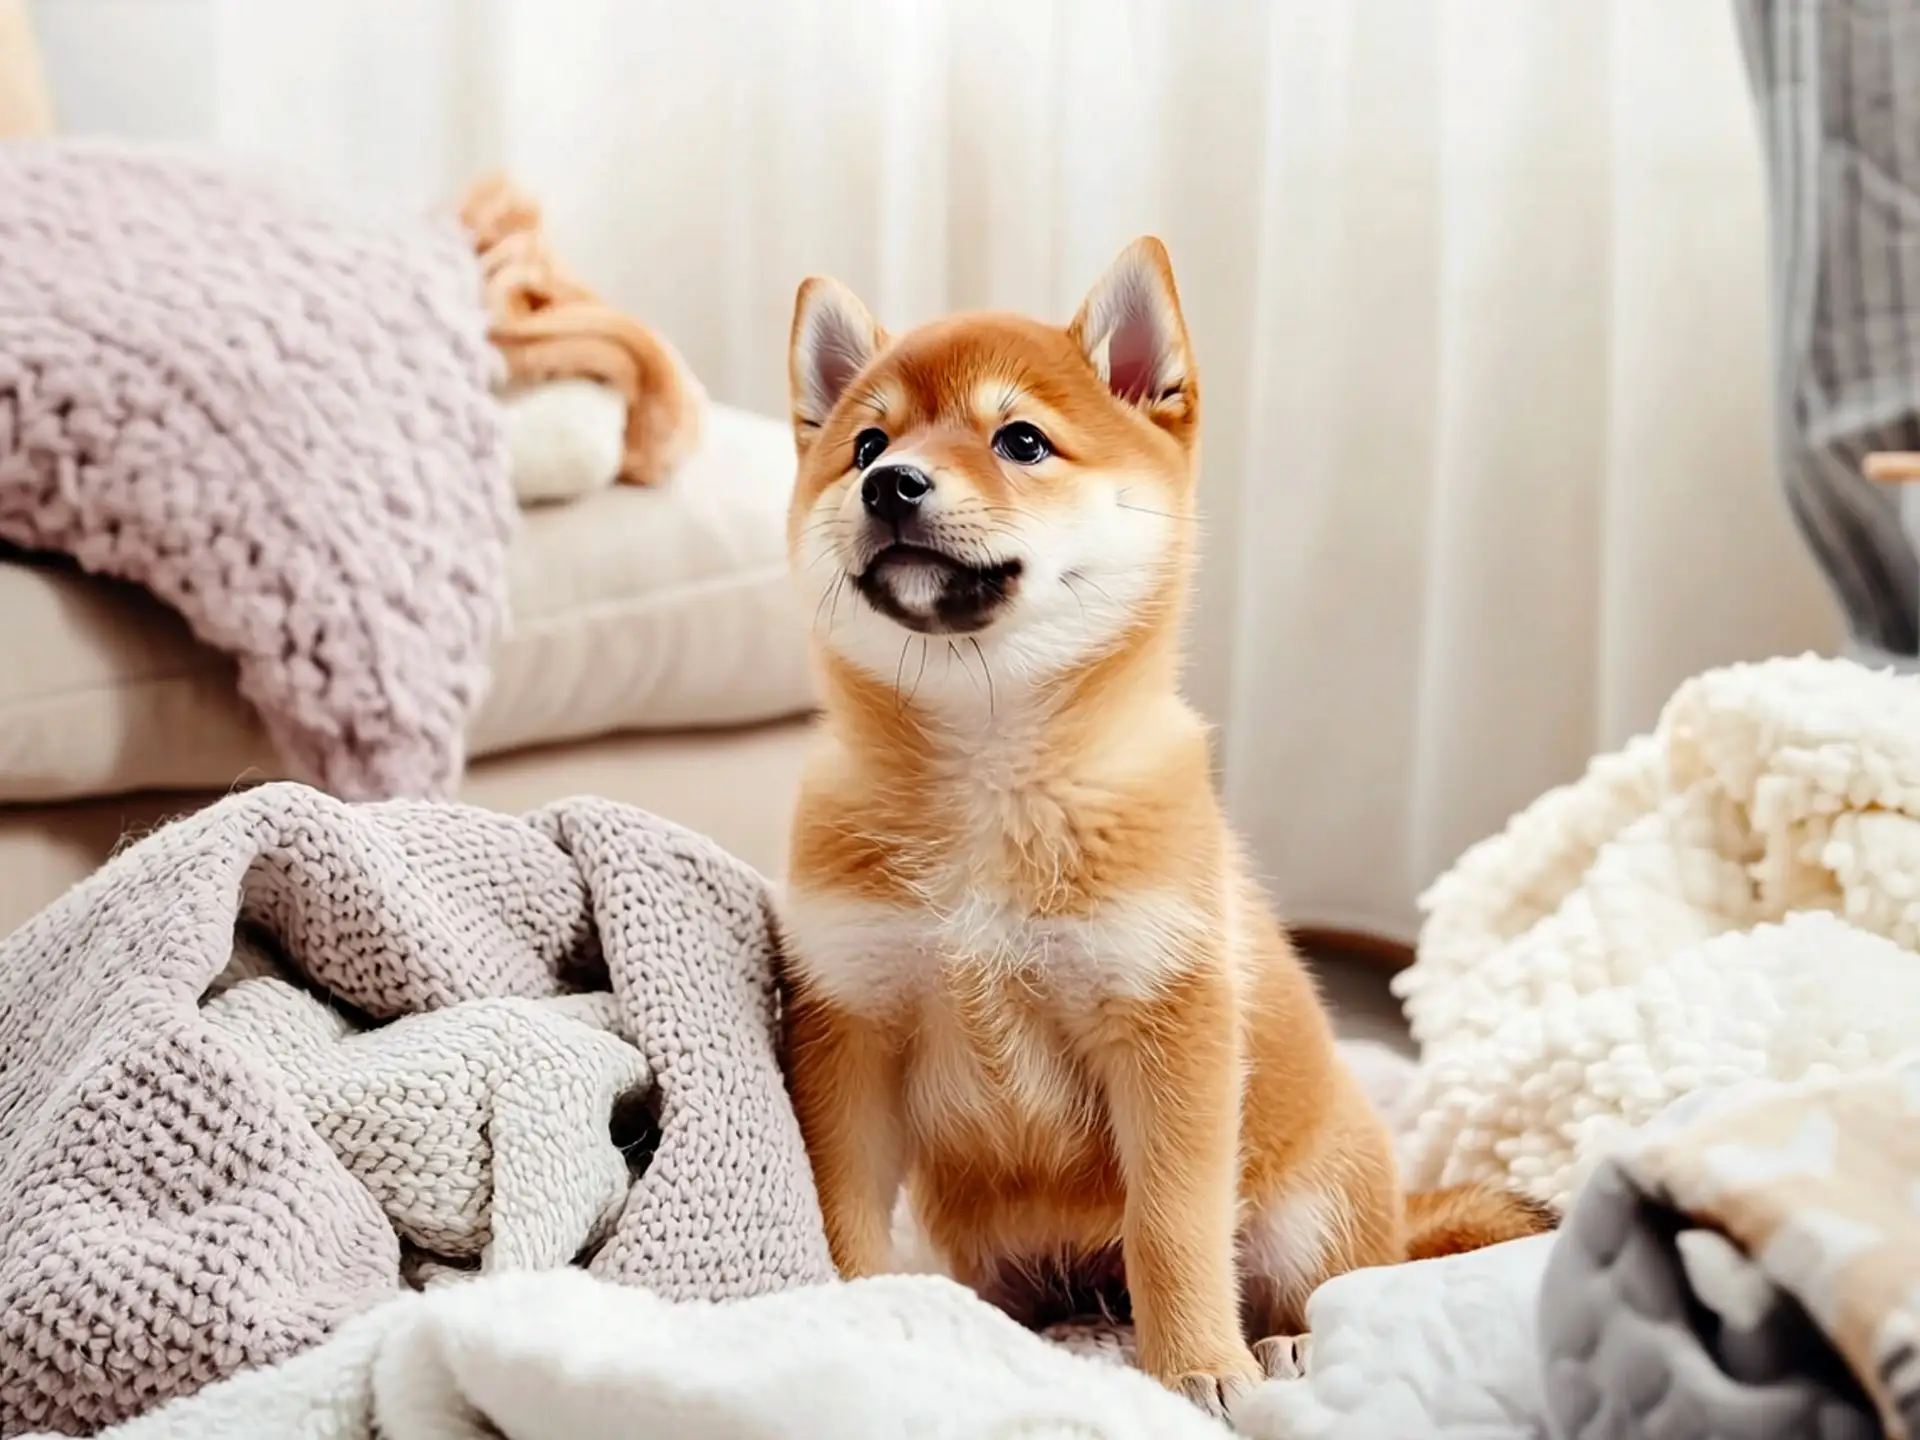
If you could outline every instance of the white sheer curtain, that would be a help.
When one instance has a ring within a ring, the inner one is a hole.
[[[160,129],[278,155],[338,178],[429,201],[483,165],[504,164],[539,193],[578,267],[673,336],[719,398],[782,414],[784,343],[794,284],[812,270],[840,274],[896,327],[960,305],[1017,307],[1064,318],[1101,265],[1133,233],[1155,230],[1171,244],[1204,371],[1209,556],[1194,643],[1194,696],[1221,725],[1224,784],[1233,811],[1296,920],[1409,937],[1416,892],[1466,844],[1652,718],[1675,682],[1715,662],[1833,644],[1836,621],[1772,489],[1765,372],[1764,217],[1758,149],[1729,8],[1696,0],[431,0],[335,0],[324,7],[241,0],[41,0],[58,94],[78,129],[96,100],[108,128],[139,129],[140,87],[191,86]],[[100,47],[156,47],[140,26],[197,26],[186,74],[139,66],[109,97],[98,80]]]

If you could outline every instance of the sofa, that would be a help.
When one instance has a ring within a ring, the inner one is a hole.
[[[491,689],[468,729],[469,766],[460,798],[489,807],[518,812],[570,794],[593,793],[632,803],[709,834],[769,875],[779,875],[812,701],[801,614],[785,571],[784,518],[794,454],[785,422],[714,405],[698,450],[665,487],[615,487],[574,503],[524,510],[509,556],[510,625],[494,646]],[[236,787],[286,774],[251,710],[237,695],[232,662],[195,641],[180,618],[138,589],[83,574],[64,561],[0,554],[0,931],[10,930],[94,868],[126,839]],[[21,0],[0,0],[0,138],[51,133],[55,122]]]
[[[526,511],[509,551],[511,625],[494,647],[492,688],[468,729],[471,762],[460,795],[482,806],[519,812],[569,794],[592,793],[631,802],[711,835],[767,874],[780,874],[811,702],[802,619],[785,571],[783,510],[792,467],[791,439],[784,423],[716,405],[700,448],[667,488],[617,487],[572,504]],[[100,863],[126,837],[207,802],[235,785],[285,776],[251,709],[236,694],[233,662],[197,643],[177,616],[141,591],[32,556],[0,564],[0,930],[10,929]]]

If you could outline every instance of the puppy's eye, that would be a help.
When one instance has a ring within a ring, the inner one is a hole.
[[[1000,428],[994,436],[992,443],[994,451],[1002,458],[1017,465],[1028,466],[1040,463],[1054,453],[1053,447],[1043,432],[1029,422],[1017,421]]]
[[[881,429],[870,427],[859,432],[855,439],[853,449],[853,463],[855,468],[864,470],[888,448],[889,438]]]

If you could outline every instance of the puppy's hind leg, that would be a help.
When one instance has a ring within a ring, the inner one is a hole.
[[[1329,1272],[1330,1255],[1338,1246],[1341,1199],[1318,1188],[1305,1188],[1273,1200],[1253,1212],[1240,1230],[1238,1245],[1243,1329],[1268,1378],[1298,1378],[1304,1371],[1306,1357],[1305,1302],[1312,1291]]]
[[[1306,1320],[1307,1300],[1322,1282],[1349,1270],[1401,1260],[1400,1197],[1392,1186],[1315,1183],[1310,1180],[1255,1208],[1239,1231],[1243,1327],[1268,1378],[1297,1378],[1305,1373],[1311,1352]]]

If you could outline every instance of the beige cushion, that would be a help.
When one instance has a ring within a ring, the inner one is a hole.
[[[512,625],[495,650],[492,689],[469,734],[473,756],[607,733],[741,724],[793,715],[812,707],[800,608],[786,574],[783,518],[794,465],[790,433],[780,422],[715,405],[701,447],[669,485],[656,490],[618,487],[572,504],[525,512],[509,558]],[[135,589],[82,576],[59,564],[0,564],[0,802],[21,802],[208,787],[283,773],[250,710],[236,696],[231,663],[196,643],[178,618]]]

